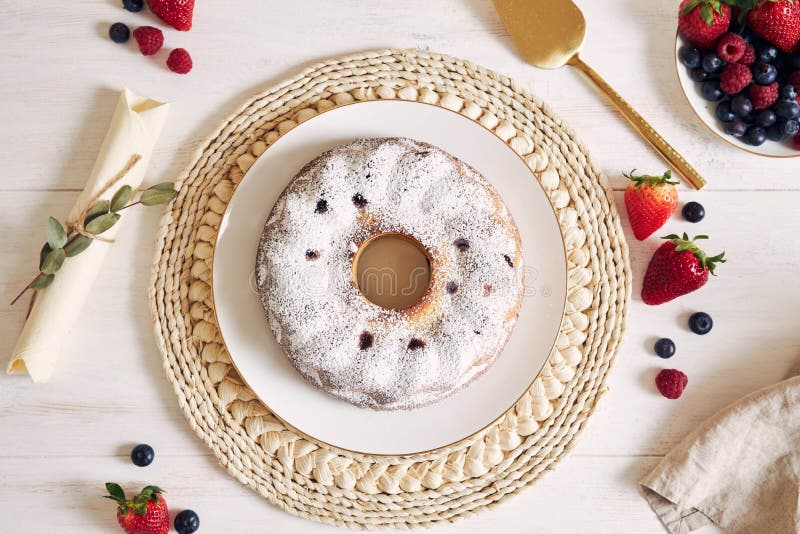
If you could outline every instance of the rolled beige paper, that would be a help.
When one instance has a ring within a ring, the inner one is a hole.
[[[38,292],[10,360],[7,370],[9,374],[29,374],[33,382],[46,382],[51,378],[65,338],[75,322],[112,243],[97,239],[84,252],[66,261],[49,287]],[[154,146],[164,125],[169,105],[136,95],[124,88],[121,94],[109,128],[86,186],[76,202],[67,220],[72,222],[97,200],[110,198],[123,185],[130,185],[134,190],[140,187]],[[118,225],[103,233],[103,238],[113,240],[118,230]]]

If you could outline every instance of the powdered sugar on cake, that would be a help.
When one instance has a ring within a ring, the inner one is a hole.
[[[276,338],[297,370],[307,379],[328,393],[357,405],[379,409],[408,409],[438,401],[471,382],[493,364],[511,335],[523,294],[523,266],[519,235],[510,214],[490,184],[472,168],[436,147],[408,139],[362,139],[322,154],[299,172],[278,200],[266,224],[257,255],[256,278],[262,303]],[[430,290],[420,303],[407,310],[397,311],[382,308],[365,299],[354,284],[351,272],[354,253],[370,236],[383,232],[398,232],[416,238],[431,255],[432,274]]]

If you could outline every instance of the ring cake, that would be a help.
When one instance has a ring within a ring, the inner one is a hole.
[[[513,218],[491,185],[471,166],[431,145],[404,138],[361,139],[321,154],[298,173],[276,202],[264,229],[257,254],[256,279],[260,298],[277,341],[299,373],[325,392],[359,406],[388,410],[416,408],[446,398],[485,372],[497,359],[512,332],[524,292],[523,260],[519,235]],[[430,284],[420,301],[403,310],[387,309],[367,300],[358,288],[353,264],[363,243],[385,232],[415,239],[424,249],[430,263]]]

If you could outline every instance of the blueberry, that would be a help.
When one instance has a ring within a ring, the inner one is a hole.
[[[699,67],[701,63],[701,54],[698,48],[690,47],[685,47],[680,50],[680,59],[683,65],[691,69]]]
[[[770,44],[766,43],[762,43],[756,47],[756,57],[757,61],[767,63],[772,63],[777,59],[778,55],[778,49],[774,46]]]
[[[118,22],[111,25],[109,29],[109,35],[112,41],[116,43],[124,43],[128,41],[130,37],[130,31],[127,25]]]
[[[792,100],[796,98],[798,94],[797,89],[791,84],[786,84],[780,88],[779,94],[780,98],[784,99],[788,99]]]
[[[754,146],[758,146],[763,145],[767,138],[766,130],[764,128],[757,126],[752,126],[746,131],[745,136],[745,140],[750,144]]]
[[[662,358],[668,358],[672,357],[675,353],[676,348],[674,343],[671,339],[667,338],[661,338],[656,342],[654,346],[654,350],[657,355]]]
[[[200,522],[198,514],[192,510],[183,510],[177,514],[174,521],[174,527],[178,534],[191,534],[199,530]]]
[[[690,76],[694,81],[699,82],[703,82],[708,79],[710,75],[706,71],[701,68],[696,68],[690,71]]]
[[[139,444],[132,449],[131,456],[131,460],[136,466],[143,467],[149,466],[154,461],[154,449],[150,446],[146,444]]]
[[[757,84],[764,85],[769,85],[777,79],[778,69],[773,65],[767,63],[759,62],[752,66],[753,79]]]
[[[707,73],[712,74],[717,72],[721,70],[724,65],[723,61],[714,51],[704,52],[701,62],[702,67]]]
[[[747,118],[753,110],[753,106],[751,100],[745,95],[740,93],[733,98],[731,103],[731,107],[734,113],[741,118]]]
[[[682,214],[685,220],[692,223],[696,223],[701,221],[705,215],[705,211],[703,206],[697,202],[692,201],[685,204],[682,210]]]
[[[123,8],[131,12],[138,12],[142,10],[144,1],[142,0],[122,0]]]
[[[756,125],[761,127],[766,128],[773,125],[777,121],[777,117],[773,111],[766,109],[767,110],[762,110],[756,113],[754,118]]]
[[[712,318],[706,312],[697,312],[690,316],[688,324],[691,331],[696,334],[701,335],[705,335],[712,329],[713,323]]]
[[[715,102],[720,100],[723,98],[724,94],[720,87],[720,82],[717,80],[708,80],[703,82],[701,86],[701,93],[703,97],[707,100]]]
[[[767,129],[767,138],[772,141],[778,142],[783,141],[787,137],[784,132],[781,124],[775,124]]]
[[[736,116],[731,109],[731,105],[729,101],[723,101],[717,106],[716,110],[716,114],[719,120],[726,123],[735,120]]]
[[[778,56],[772,63],[776,68],[779,72],[783,72],[786,67],[788,60],[787,56],[783,55],[784,54],[779,54]]]
[[[732,122],[725,124],[725,132],[730,135],[737,138],[741,138],[745,133],[747,129],[747,125],[741,119],[737,119]]]
[[[800,117],[800,104],[798,104],[796,100],[782,99],[777,102],[773,108],[777,116],[786,119],[794,119]]]
[[[797,53],[791,57],[789,61],[789,64],[792,69],[796,70],[800,70],[800,53]]]
[[[790,120],[782,121],[778,122],[777,125],[786,137],[792,137],[796,135],[800,129],[800,123],[795,119],[788,119]]]

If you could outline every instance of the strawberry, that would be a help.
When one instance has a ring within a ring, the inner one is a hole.
[[[726,33],[730,25],[731,19],[731,7],[721,0],[683,0],[680,6],[678,27],[681,34],[697,47],[705,49],[713,49],[719,37]]]
[[[134,499],[126,500],[124,490],[116,483],[106,483],[106,488],[110,495],[104,497],[118,502],[117,515],[117,522],[127,534],[168,534],[170,526],[169,516],[166,502],[163,497],[164,491],[156,486],[146,486]]]
[[[149,7],[158,17],[171,26],[181,31],[189,31],[192,26],[192,20],[195,0],[147,0]]]
[[[784,52],[791,53],[800,41],[800,0],[760,0],[753,9],[748,12],[747,17],[748,24],[752,30]]]
[[[671,171],[667,170],[663,176],[636,176],[632,170],[630,174],[624,175],[632,181],[625,190],[624,198],[631,228],[637,240],[644,240],[662,226],[666,222],[677,207],[678,194],[674,185],[679,182],[671,180]]]
[[[724,252],[716,256],[709,257],[693,242],[702,239],[708,239],[705,235],[697,236],[691,241],[685,232],[682,237],[673,234],[662,238],[668,240],[659,247],[654,254],[648,266],[643,282],[641,293],[642,300],[645,304],[656,305],[664,303],[696,290],[703,286],[707,282],[709,273],[714,274],[716,263],[725,263]]]

